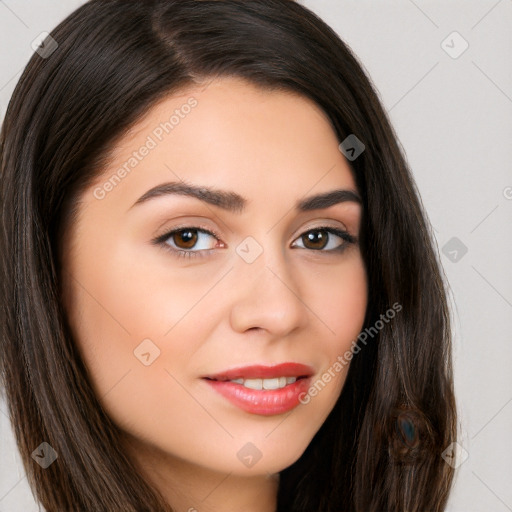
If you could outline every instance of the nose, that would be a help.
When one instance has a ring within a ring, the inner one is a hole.
[[[232,328],[236,331],[242,333],[250,329],[256,329],[265,331],[273,338],[279,339],[287,336],[294,331],[304,327],[308,320],[308,308],[304,299],[301,295],[301,289],[298,277],[280,250],[271,252],[266,248],[261,255],[253,263],[248,263],[241,258],[236,262],[234,271],[231,277],[236,292],[233,296],[233,301],[230,318]]]

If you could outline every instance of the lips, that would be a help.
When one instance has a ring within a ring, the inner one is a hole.
[[[256,365],[231,369],[215,374],[204,377],[206,383],[234,405],[249,413],[263,415],[270,415],[281,414],[290,410],[300,404],[299,398],[302,393],[307,391],[314,371],[312,367],[296,363],[284,363],[271,366]]]

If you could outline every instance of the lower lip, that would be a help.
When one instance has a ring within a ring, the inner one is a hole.
[[[243,385],[229,381],[217,381],[206,379],[207,383],[216,391],[236,406],[249,413],[267,416],[281,414],[289,411],[296,407],[300,402],[300,396],[309,389],[310,378],[304,378],[298,380],[294,383],[287,385],[283,388],[272,390],[256,390],[244,387]]]

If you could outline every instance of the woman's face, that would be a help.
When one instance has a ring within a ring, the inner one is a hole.
[[[342,390],[349,364],[337,365],[362,328],[367,302],[367,280],[358,244],[349,238],[359,236],[361,205],[348,194],[340,193],[323,200],[310,198],[341,190],[357,193],[355,183],[327,117],[312,101],[292,93],[263,91],[239,79],[222,78],[163,100],[116,145],[112,163],[95,184],[82,195],[79,220],[67,231],[63,247],[64,301],[72,328],[100,403],[126,436],[134,456],[156,470],[188,464],[226,473],[257,476],[280,471],[298,459],[331,411]],[[316,383],[317,392],[306,398],[305,392]],[[149,194],[152,189],[166,185],[169,189]]]

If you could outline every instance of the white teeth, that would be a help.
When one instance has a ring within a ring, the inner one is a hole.
[[[280,377],[265,379],[246,379],[240,378],[231,380],[231,382],[242,385],[247,388],[257,390],[272,390],[284,388],[285,386],[296,382],[297,378],[295,377],[286,377],[282,376],[284,377]]]
[[[243,385],[243,386],[251,389],[260,390],[263,388],[263,380],[261,379],[245,379]]]
[[[264,389],[271,390],[277,389],[281,387],[280,384],[280,378],[272,378],[270,379],[265,379],[262,381]],[[286,386],[286,381],[285,384]]]

